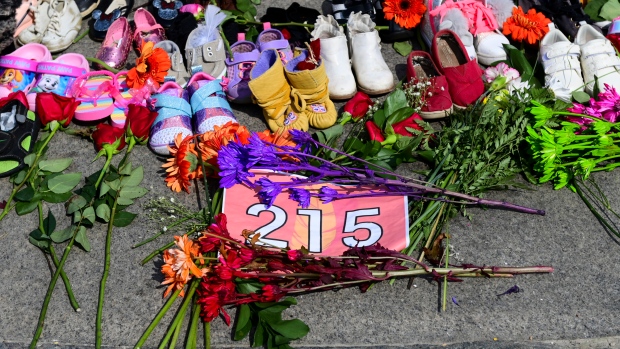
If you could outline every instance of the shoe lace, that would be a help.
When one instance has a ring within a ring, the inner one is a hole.
[[[60,23],[61,11],[59,11],[55,10],[58,4],[58,0],[53,0],[48,11],[48,16],[50,8],[53,12],[50,16],[50,21],[48,31],[50,31],[55,34],[60,35]]]

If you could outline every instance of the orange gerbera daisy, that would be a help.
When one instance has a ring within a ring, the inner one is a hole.
[[[199,251],[199,246],[187,237],[187,235],[181,236],[174,236],[176,243],[176,248],[172,248],[165,251],[163,255],[164,263],[161,270],[165,277],[161,285],[169,285],[164,294],[164,299],[173,290],[183,289],[185,285],[193,277],[201,278],[206,273],[207,269],[201,270],[193,261],[193,259],[200,256]],[[180,294],[181,298],[184,294],[184,289]]]
[[[197,164],[197,154],[194,148],[193,140],[194,136],[188,136],[183,139],[180,132],[175,138],[175,145],[168,148],[172,157],[161,167],[166,168],[167,178],[165,179],[167,186],[177,193],[183,190],[189,193],[190,180],[196,178],[201,174],[200,168]]]
[[[540,13],[536,12],[534,9],[530,9],[526,14],[520,6],[513,9],[512,16],[507,19],[503,26],[503,34],[506,35],[510,34],[513,40],[520,42],[526,41],[528,43],[532,45],[537,43],[549,30],[548,25],[552,21]]]
[[[406,29],[412,29],[418,25],[427,9],[423,0],[385,0],[383,8],[385,18],[388,20],[394,20],[395,23]]]
[[[161,48],[154,48],[154,42],[145,42],[140,49],[140,55],[136,60],[136,66],[128,71],[126,83],[128,87],[138,89],[142,88],[149,80],[153,84],[155,88],[158,88],[160,83],[163,83],[168,71],[171,67],[171,62],[166,52]]]
[[[292,139],[290,133],[286,130],[282,131],[281,129],[274,133],[273,134],[270,130],[266,130],[258,134],[259,138],[264,141],[271,143],[279,147],[295,147],[296,143]]]

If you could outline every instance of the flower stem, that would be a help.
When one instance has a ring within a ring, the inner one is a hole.
[[[72,287],[70,282],[64,270],[60,270],[60,275],[62,279],[64,284],[71,304],[74,310],[78,312],[81,311],[80,307],[73,293]],[[43,222],[43,214],[42,203],[40,202],[38,203],[39,223],[39,229],[44,235],[48,235],[44,227]],[[48,249],[50,253],[54,266],[58,269],[59,262],[57,258],[56,252],[52,242],[50,242]]]
[[[56,128],[52,128],[50,133],[45,140],[42,145],[37,152],[34,160],[32,164],[26,174],[22,182],[15,186],[6,202],[5,207],[0,215],[0,221],[5,217],[13,206],[11,204],[17,192],[22,188],[25,183],[27,183],[34,170],[38,165],[38,161],[41,157],[45,149],[49,143],[56,132],[60,129],[60,125],[57,124]]]
[[[616,236],[620,238],[620,232],[616,229],[604,218],[602,216],[593,206],[584,194],[578,184],[575,182],[573,187],[584,203],[601,224],[605,226],[611,232]]]
[[[134,347],[134,349],[138,349],[142,347],[142,346],[146,341],[152,332],[175,301],[182,290],[183,289],[179,289],[174,292],[166,302],[162,308],[140,338]]]
[[[442,311],[445,312],[446,310],[447,304],[448,280],[448,275],[445,275],[443,281],[443,288],[442,307]],[[446,237],[445,262],[445,268],[449,268],[449,237],[446,233]]]
[[[209,322],[203,322],[204,338],[204,343],[205,349],[211,349],[211,323]]]
[[[101,348],[102,342],[102,331],[101,327],[102,323],[102,317],[104,298],[105,288],[109,272],[111,255],[110,257],[112,232],[115,214],[116,212],[118,196],[118,191],[117,196],[114,201],[109,220],[108,225],[105,248],[104,267],[102,278],[100,283],[98,305],[97,309],[96,322],[96,340],[95,344],[97,349]]]
[[[91,57],[86,57],[86,60],[92,63],[95,63],[99,65],[105,69],[115,74],[116,74],[121,70],[118,70],[114,68],[111,67],[102,61],[98,59]]]
[[[78,42],[86,36],[89,32],[89,28],[87,28],[83,33],[78,36],[73,40],[73,44],[77,43]]]
[[[188,337],[186,341],[186,349],[196,349],[197,332],[198,322],[199,324],[200,307],[198,304],[194,304],[192,311],[192,317],[190,323],[189,333]]]
[[[141,242],[136,244],[131,247],[132,249],[135,248],[142,246],[156,239],[160,236],[165,234],[167,232],[162,230],[159,233],[151,237],[146,239]],[[187,216],[187,217],[180,219],[174,223],[168,226],[168,231],[171,231],[171,228],[175,227],[185,222],[194,218],[196,218],[192,216]]]
[[[172,340],[170,343],[170,348],[174,348],[183,320],[188,307],[192,299],[193,295],[199,284],[199,279],[194,279],[191,283],[187,294],[185,297],[177,315],[173,321],[168,332],[160,344],[159,349],[163,349],[169,342],[169,341],[172,336]]]
[[[176,243],[173,241],[169,243],[154,251],[141,261],[141,265],[145,265],[146,263],[165,250],[171,248]]]
[[[113,155],[110,153],[108,153],[107,156],[106,161],[95,184],[95,187],[98,188],[106,173],[111,162]]]

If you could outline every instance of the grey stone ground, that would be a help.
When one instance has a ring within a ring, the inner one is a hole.
[[[300,318],[310,326],[311,332],[295,346],[306,348],[468,348],[620,348],[620,287],[618,258],[620,246],[597,222],[577,196],[567,190],[555,191],[546,184],[533,191],[515,191],[491,193],[488,197],[547,210],[545,218],[497,210],[471,210],[475,219],[455,218],[450,225],[451,240],[461,262],[503,266],[551,265],[557,270],[549,275],[527,275],[509,279],[469,279],[462,283],[449,284],[449,297],[455,296],[461,306],[450,304],[446,313],[438,313],[439,288],[436,283],[417,279],[414,289],[408,290],[406,281],[377,285],[364,295],[353,289],[298,297],[299,304],[287,312],[288,316]],[[106,295],[103,326],[103,344],[116,347],[133,346],[163,304],[157,260],[143,267],[138,262],[154,249],[169,241],[169,236],[136,250],[129,247],[156,232],[159,226],[141,214],[132,225],[114,230],[111,270]],[[0,225],[0,349],[22,348],[28,345],[33,334],[51,273],[44,255],[28,242],[28,234],[37,224],[35,214],[19,217],[12,213]],[[80,348],[93,346],[98,287],[103,268],[105,232],[103,225],[98,225],[88,233],[93,249],[88,253],[76,248],[69,257],[66,268],[82,310],[76,313],[70,307],[62,283],[58,284],[49,308],[45,329],[39,344],[46,348]],[[160,196],[171,197],[196,208],[196,195],[174,194],[165,187],[160,167],[163,162],[142,146],[132,154],[132,161],[145,166],[145,184],[151,191],[129,210],[140,214],[145,203]],[[76,160],[70,169],[89,174],[102,166],[101,160],[91,163],[95,153],[90,142],[62,134],[51,142],[49,158],[71,157]],[[231,331],[218,319],[212,326],[213,348],[249,348],[249,341],[231,341]],[[239,121],[257,132],[265,128],[258,106],[235,108]],[[616,172],[595,175],[616,209],[620,209],[617,193],[620,186],[620,176]],[[386,45],[383,50],[387,61],[400,79],[404,77],[404,60]],[[92,56],[99,45],[86,38],[68,50]],[[146,345],[151,348],[157,346],[172,316],[171,311]],[[264,1],[259,10],[259,16],[270,6],[288,7],[289,1]],[[47,205],[64,224],[69,224],[60,205]],[[516,284],[523,288],[521,293],[500,297],[495,296]],[[9,197],[10,185],[6,178],[0,181],[0,198]],[[302,5],[319,7],[319,1],[305,0]]]

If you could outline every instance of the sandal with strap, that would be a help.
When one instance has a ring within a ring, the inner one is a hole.
[[[228,85],[226,93],[230,101],[239,104],[247,104],[252,102],[251,98],[252,94],[248,86],[250,78],[250,72],[256,63],[259,56],[259,52],[255,44],[252,42],[244,40],[244,34],[241,33],[237,42],[231,46],[231,51],[234,55],[226,60],[227,70],[227,75],[229,79]]]
[[[149,145],[154,152],[160,155],[170,155],[168,147],[174,144],[175,139],[179,134],[181,139],[192,135],[192,128],[191,124],[192,116],[192,108],[188,101],[188,92],[182,88],[176,82],[165,82],[159,89],[157,94],[151,95],[151,101],[158,113],[151,129],[151,135],[149,139]]]
[[[190,98],[190,103],[193,113],[194,130],[196,134],[201,134],[213,130],[215,126],[221,126],[231,121],[237,122],[233,112],[228,102],[222,86],[224,84],[222,80],[216,79],[209,75],[204,73],[197,73],[192,77],[188,83],[187,88]]]
[[[156,44],[162,41],[166,40],[165,29],[159,24],[158,24],[152,14],[143,8],[139,8],[134,15],[135,31],[134,29],[133,40],[134,48],[139,51],[143,44],[147,42],[152,42]]]

